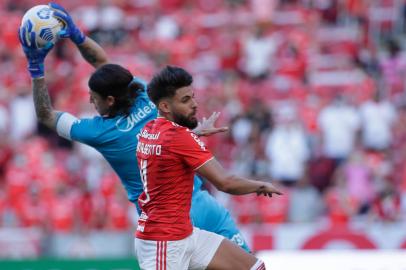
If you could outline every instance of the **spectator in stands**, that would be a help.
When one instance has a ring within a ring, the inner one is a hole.
[[[382,91],[377,90],[375,94],[374,99],[365,101],[360,107],[361,124],[362,132],[362,140],[364,147],[371,150],[380,151],[388,149],[391,145],[392,141],[392,127],[395,122],[397,113],[395,108],[393,104],[386,100],[382,96]]]
[[[302,125],[297,119],[296,108],[290,104],[286,104],[279,108],[276,114],[275,126],[268,138],[265,151],[270,163],[270,175],[281,182],[286,185],[295,185],[296,182],[303,178],[306,166],[306,162],[310,156],[310,151],[305,132]]]
[[[349,105],[345,97],[341,95],[337,95],[328,105],[321,110],[318,119],[318,124],[321,132],[322,148],[322,154],[326,157],[333,160],[336,165],[345,160],[350,155],[353,150],[355,145],[360,124],[359,114],[353,107]]]
[[[323,203],[321,195],[315,187],[308,182],[307,176],[305,176],[298,181],[296,185],[292,189],[289,194],[289,198],[288,221],[297,223],[304,222],[312,222],[316,221],[318,217],[320,217],[323,210]]]
[[[22,141],[27,138],[31,135],[35,133],[36,129],[36,123],[35,112],[34,107],[32,103],[32,96],[27,88],[26,90],[22,90],[17,97],[10,102],[10,123],[12,123],[10,126],[10,134],[12,141],[17,143]]]
[[[89,32],[89,36],[96,40],[98,42],[108,45],[117,45],[121,43],[126,35],[125,26],[125,15],[124,11],[116,4],[111,4],[110,1],[100,0],[102,1],[97,1],[97,6],[86,6],[79,9],[76,15],[79,15],[76,17],[81,17],[85,27]]]
[[[269,23],[271,22],[273,14],[274,14],[276,8],[280,1],[281,0],[251,0],[250,3],[251,10],[254,16],[256,22]]]
[[[0,102],[0,134],[2,138],[6,137],[6,133],[8,129],[9,131],[9,113],[7,109],[7,108],[3,102]]]
[[[265,132],[269,131],[272,127],[273,125],[272,121],[273,121],[271,113],[271,111],[268,107],[262,100],[258,98],[254,98],[251,102],[249,107],[247,111],[247,117],[250,119],[257,125],[260,132]]]
[[[406,104],[399,107],[398,113],[398,117],[396,122],[394,126],[393,143],[392,147],[388,153],[391,153],[392,158],[394,167],[393,172],[394,181],[402,186],[403,191],[405,199],[404,201],[405,205],[405,211],[406,209],[406,154],[405,156],[406,150]]]
[[[26,194],[23,195],[18,202],[16,209],[16,214],[17,212],[22,227],[34,227],[39,229],[48,228],[49,214],[49,209],[44,200],[43,201],[40,194],[39,185],[37,184],[31,186]]]
[[[242,146],[248,144],[252,131],[253,128],[253,124],[251,120],[244,114],[243,115],[239,115],[232,120],[231,131],[231,132],[233,139],[237,145]]]
[[[387,44],[387,54],[383,56],[380,60],[380,66],[383,78],[383,81],[388,90],[391,97],[404,93],[406,70],[406,59],[402,51],[400,44],[394,39],[390,39]]]
[[[348,160],[342,167],[340,167],[336,173],[341,175],[340,176],[344,182],[345,187],[350,197],[353,198],[357,206],[356,213],[360,214],[364,214],[368,212],[371,206],[373,199],[375,195],[374,185],[370,169],[366,161],[367,157],[363,151],[358,149],[353,151]]]
[[[79,205],[79,199],[78,195],[74,189],[70,189],[66,184],[61,183],[56,187],[55,194],[50,202],[49,209],[50,209],[49,216],[49,220],[51,228],[55,231],[60,232],[73,232],[76,228],[78,224],[79,218],[79,214],[77,208]]]
[[[237,173],[244,175],[250,175],[251,172],[254,165],[254,156],[252,144],[252,136],[254,129],[254,123],[249,119],[245,113],[234,118],[231,124],[230,129],[231,136],[238,150],[233,158],[232,169]]]
[[[155,26],[154,30],[156,38],[164,42],[169,42],[176,39],[180,33],[180,28],[173,16],[167,15],[160,15],[162,16],[158,16]]]
[[[0,187],[3,183],[3,178],[5,170],[5,168],[11,157],[13,153],[12,154],[12,149],[9,140],[9,133],[8,133],[10,129],[9,117],[9,113],[8,109],[4,104],[0,102]]]
[[[357,212],[359,208],[356,199],[354,198],[348,193],[347,188],[346,181],[344,175],[340,171],[336,171],[333,177],[332,184],[324,193],[324,200],[326,205],[327,213],[329,220],[332,224],[344,224],[348,223],[351,219]]]
[[[247,116],[251,121],[253,126],[251,134],[251,151],[253,154],[253,164],[251,172],[252,176],[264,177],[268,175],[268,171],[269,163],[266,157],[263,145],[264,145],[268,134],[273,126],[273,120],[269,106],[261,100],[255,97],[251,102],[249,107],[247,111]]]
[[[392,222],[399,221],[401,217],[401,197],[399,192],[391,181],[386,181],[384,186],[376,198],[373,204],[373,217],[378,220],[388,222]]]
[[[276,52],[277,46],[277,42],[275,38],[267,35],[266,30],[262,25],[258,25],[254,27],[253,32],[248,38],[244,38],[241,68],[248,77],[253,80],[261,80],[265,78],[269,75],[272,61],[272,55]]]
[[[315,8],[318,9],[324,22],[330,24],[335,24],[338,22],[339,16],[339,8],[338,6],[339,4],[337,0],[315,0],[317,1],[313,1]]]

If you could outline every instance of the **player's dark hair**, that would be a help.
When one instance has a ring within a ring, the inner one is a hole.
[[[185,70],[179,67],[173,66],[167,66],[154,76],[148,85],[148,94],[151,100],[157,105],[162,98],[173,97],[176,93],[176,89],[188,86],[192,84],[193,80],[192,76]]]
[[[91,76],[88,82],[88,85],[91,90],[97,93],[103,98],[105,99],[109,96],[115,97],[115,102],[109,109],[109,116],[113,117],[119,114],[123,114],[128,115],[136,97],[137,97],[139,91],[143,91],[144,87],[140,82],[136,81],[130,71],[117,64],[107,64],[98,68]]]

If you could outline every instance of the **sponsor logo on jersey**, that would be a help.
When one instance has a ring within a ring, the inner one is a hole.
[[[144,129],[140,134],[140,137],[150,140],[157,140],[159,138],[160,134],[160,132],[156,133],[148,133],[148,131]]]
[[[116,127],[119,131],[126,132],[127,132],[133,129],[137,123],[141,121],[150,115],[150,113],[157,107],[150,101],[147,105],[133,112],[129,115],[126,117],[124,116],[120,118],[116,121]]]
[[[145,225],[138,224],[137,229],[137,231],[144,232],[145,226]]]
[[[241,234],[240,233],[236,233],[238,234],[233,235],[231,239],[231,241],[235,243],[239,246],[241,247],[244,246],[245,242]]]
[[[195,140],[202,150],[206,151],[206,149],[205,145],[199,138],[196,134],[190,131],[190,133],[193,139]]]
[[[148,218],[148,217],[145,212],[141,212],[141,215],[139,217],[140,220],[146,221]]]

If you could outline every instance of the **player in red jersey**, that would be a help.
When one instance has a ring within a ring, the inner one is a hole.
[[[197,173],[209,180],[215,187],[224,192],[237,195],[256,193],[260,195],[270,196],[281,193],[270,183],[251,180],[233,175],[226,172],[195,134],[190,130],[198,126],[196,117],[197,107],[192,88],[192,76],[186,71],[181,68],[168,66],[154,76],[148,87],[148,95],[157,107],[160,115],[157,119],[150,121],[139,133],[139,142],[137,148],[137,158],[145,190],[139,198],[139,204],[142,210],[138,223],[135,242],[136,253],[141,269],[161,270],[206,269],[228,269],[232,270],[265,269],[264,263],[223,237],[213,233],[194,228],[191,222],[189,213],[193,186],[193,175]]]

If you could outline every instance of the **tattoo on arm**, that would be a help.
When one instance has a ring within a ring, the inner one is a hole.
[[[107,56],[103,48],[93,40],[91,38],[87,37],[86,36],[85,42],[82,44],[78,46],[78,48],[83,58],[90,64],[94,67],[97,68],[102,65],[107,63],[108,61]]]
[[[48,91],[44,78],[40,78],[38,79],[33,79],[33,96],[36,113],[38,120],[49,128],[54,129],[55,125],[56,117],[56,113],[53,109],[51,103],[50,97]]]
[[[99,60],[97,56],[97,52],[93,50],[93,49],[86,46],[79,46],[79,49],[82,55],[85,59],[85,60],[91,64],[91,65],[96,66],[99,61]]]

